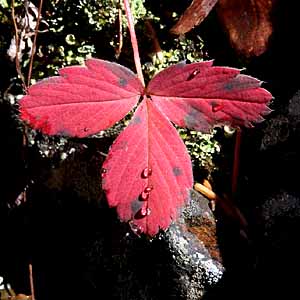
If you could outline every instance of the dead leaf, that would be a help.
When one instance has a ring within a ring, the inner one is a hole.
[[[178,35],[183,34],[189,31],[194,27],[200,24],[206,17],[218,1],[219,0],[194,0],[189,7],[188,7],[180,18],[178,22],[172,27],[171,32]]]
[[[258,56],[262,54],[267,48],[269,39],[273,31],[273,28],[271,20],[271,15],[272,9],[276,0],[220,0],[216,7],[219,18],[225,30],[228,34],[231,43],[238,53],[244,55],[245,57]]]

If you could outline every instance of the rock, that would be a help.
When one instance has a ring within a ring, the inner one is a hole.
[[[263,222],[264,230],[264,234],[268,241],[277,247],[281,246],[285,246],[286,236],[282,241],[281,231],[280,227],[284,228],[288,225],[294,222],[300,222],[300,199],[299,195],[292,194],[283,190],[266,199],[261,208],[261,214]]]
[[[255,152],[251,146],[247,148],[248,156],[244,153],[244,157],[250,157],[249,162],[243,161],[244,167],[242,174],[247,180],[242,190],[241,196],[249,215],[248,220],[252,227],[252,241],[254,248],[255,261],[253,267],[252,296],[258,295],[262,298],[280,297],[284,299],[292,299],[298,291],[298,278],[292,274],[300,268],[299,257],[300,248],[297,243],[298,229],[300,225],[300,188],[298,175],[300,163],[300,149],[299,145],[300,133],[300,95],[298,91],[286,105],[275,111],[265,123],[261,137],[261,147]]]
[[[44,177],[29,188],[27,197],[29,209],[25,211],[24,220],[29,233],[29,251],[32,255],[32,261],[37,299],[55,299],[59,293],[61,299],[66,298],[86,299],[99,298],[105,294],[110,299],[128,299],[132,300],[149,299],[181,299],[192,300],[201,299],[207,289],[211,289],[222,277],[224,269],[218,243],[216,222],[206,199],[193,190],[188,204],[182,212],[181,218],[168,229],[152,239],[136,236],[127,223],[120,223],[114,210],[108,208],[100,187],[100,160],[97,151],[88,150],[94,146],[90,145],[87,149],[80,150],[61,162],[57,169],[49,168],[48,179]]]
[[[183,299],[192,300],[196,300],[202,298],[207,288],[211,288],[221,279],[224,272],[224,268],[222,264],[222,260],[217,240],[217,232],[215,219],[208,205],[208,201],[197,192],[192,191],[190,201],[184,210],[180,219],[174,224],[170,228],[165,234],[169,249],[166,250],[173,253],[172,257],[174,261],[170,266],[179,276],[177,287],[183,296]]]

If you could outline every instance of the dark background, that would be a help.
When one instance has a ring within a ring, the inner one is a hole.
[[[149,245],[147,239],[140,239],[130,235],[129,240],[123,238],[129,229],[125,224],[119,224],[114,211],[107,208],[101,192],[93,194],[88,201],[84,192],[80,198],[74,191],[74,186],[82,183],[63,184],[61,189],[49,187],[48,178],[58,175],[51,173],[55,162],[41,157],[35,147],[28,148],[23,145],[23,129],[17,118],[17,106],[0,100],[0,123],[1,139],[0,172],[1,176],[0,201],[0,221],[1,235],[0,258],[0,272],[12,285],[16,292],[30,294],[28,279],[28,263],[33,262],[35,285],[37,299],[129,299],[125,284],[120,284],[120,277],[128,280],[137,281],[134,299],[143,299],[138,290],[147,288],[148,299],[186,299],[171,293],[174,289],[172,277],[179,276],[166,267],[170,256],[163,241],[155,240]],[[265,122],[249,130],[243,130],[238,195],[236,203],[249,222],[248,241],[242,240],[235,222],[225,221],[218,225],[218,237],[227,273],[217,286],[210,288],[203,299],[219,299],[227,296],[233,299],[270,299],[276,296],[286,299],[294,299],[298,293],[298,281],[299,257],[298,235],[300,210],[300,195],[298,171],[299,165],[300,102],[298,93],[300,82],[298,72],[300,64],[300,48],[298,40],[299,8],[296,1],[278,1],[273,17],[274,31],[267,51],[259,57],[246,60],[234,53],[214,11],[195,31],[203,38],[207,55],[215,60],[215,64],[236,67],[246,66],[246,73],[265,81],[264,87],[275,96],[270,107],[274,110]],[[95,168],[101,167],[101,157],[95,154],[99,149],[104,151],[109,147],[110,139],[101,144],[89,140],[82,142],[89,146],[87,151],[80,151],[69,160],[73,162],[84,161],[86,165],[69,168],[71,176],[81,169],[90,177],[98,177]],[[2,95],[15,75],[14,65],[1,49],[0,84]],[[163,6],[146,0],[146,5],[154,12],[167,13],[171,3],[162,0]],[[12,28],[2,24],[1,41],[10,41]],[[27,202],[20,205],[15,205],[15,200],[27,184]],[[101,51],[101,47],[96,45],[98,57],[113,58],[109,50]],[[215,178],[216,188],[222,189],[222,177],[219,173]],[[175,1],[174,8],[183,11],[186,6]],[[80,149],[81,141],[73,140],[76,149]],[[90,39],[98,39],[97,33],[92,32]],[[232,149],[232,145],[224,145],[223,150]],[[125,54],[120,60],[128,62]],[[37,62],[41,63],[42,58],[37,58]],[[45,42],[41,35],[41,43]],[[18,91],[20,86],[13,88]],[[65,15],[65,21],[70,19]]]

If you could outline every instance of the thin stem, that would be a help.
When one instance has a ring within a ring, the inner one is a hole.
[[[236,132],[236,136],[234,154],[233,168],[232,177],[232,193],[233,197],[234,197],[237,191],[237,186],[239,171],[240,152],[241,140],[241,129],[239,128],[237,128]]]
[[[31,296],[31,300],[35,300],[34,285],[33,279],[32,264],[29,264],[29,270],[30,284]]]
[[[28,75],[27,82],[27,88],[30,84],[30,83],[32,72],[32,68],[33,64],[34,56],[36,52],[36,44],[38,32],[39,27],[41,18],[41,13],[43,4],[43,0],[40,0],[38,12],[38,15],[35,30],[34,34],[34,38],[32,48],[30,59]]]
[[[214,192],[200,183],[195,183],[194,188],[195,190],[199,192],[211,201],[215,201],[217,205],[219,205],[226,214],[227,215],[232,218],[237,220],[243,228],[247,228],[248,224],[247,221],[244,216],[238,208],[230,199],[224,196],[225,197],[220,197]]]
[[[130,32],[131,42],[134,54],[134,59],[137,73],[138,77],[144,86],[145,86],[144,78],[143,76],[141,64],[140,57],[139,53],[137,40],[134,27],[134,23],[133,18],[130,7],[129,2],[129,0],[124,0],[124,4],[129,31]]]
[[[12,12],[12,18],[15,31],[15,37],[16,51],[15,62],[17,74],[18,74],[22,82],[24,90],[25,88],[26,90],[26,86],[24,77],[21,71],[20,61],[19,58],[20,46],[19,31],[16,19],[15,10],[15,2],[16,1],[12,0],[11,6]]]
[[[119,2],[118,13],[118,32],[119,38],[118,47],[117,47],[115,55],[117,59],[118,59],[121,53],[123,45],[123,35],[122,18],[122,12],[121,5]],[[122,1],[120,0],[119,0],[120,2]]]

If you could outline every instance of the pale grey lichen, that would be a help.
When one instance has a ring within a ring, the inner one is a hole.
[[[184,291],[187,295],[182,295],[188,300],[198,300],[202,298],[207,288],[212,286],[219,282],[222,277],[225,270],[223,266],[219,261],[212,257],[209,251],[203,242],[197,238],[194,234],[186,230],[186,220],[197,219],[196,223],[200,223],[203,221],[208,220],[215,224],[213,215],[209,209],[207,200],[203,198],[199,199],[199,194],[193,191],[188,204],[182,212],[181,217],[176,223],[171,225],[169,229],[165,234],[165,238],[167,242],[174,261],[172,265],[177,274],[181,274],[177,283],[182,287],[180,291]]]

